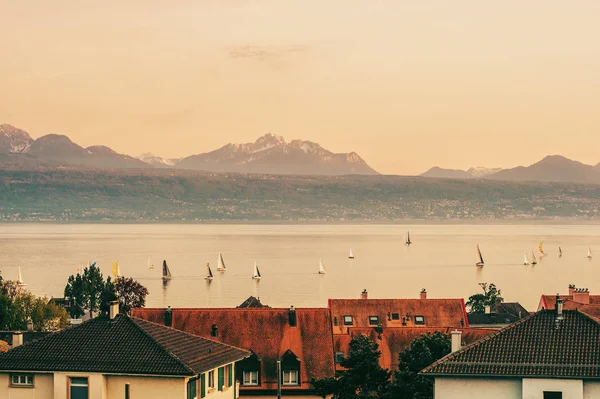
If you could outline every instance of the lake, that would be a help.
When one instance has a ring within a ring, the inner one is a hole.
[[[479,282],[493,282],[500,288],[506,301],[517,301],[530,310],[535,310],[541,293],[566,293],[569,282],[590,289],[591,293],[600,293],[600,225],[509,225],[424,224],[420,225],[240,225],[138,224],[134,225],[84,224],[6,224],[0,226],[0,270],[5,279],[15,279],[19,267],[29,290],[38,295],[62,296],[68,276],[83,264],[95,260],[106,277],[110,273],[112,263],[118,260],[122,274],[136,278],[149,289],[147,307],[235,307],[251,295],[260,297],[262,302],[273,307],[326,307],[328,298],[358,298],[365,287],[371,298],[418,298],[421,288],[427,288],[429,298],[467,297],[480,290]],[[162,259],[167,259],[173,278],[165,288],[161,282]],[[522,264],[525,250],[530,258],[533,249],[540,262],[534,266]],[[221,251],[227,266],[227,272],[216,272],[217,255]],[[215,278],[211,283],[204,280],[206,262],[211,264]],[[255,260],[261,268],[262,280],[254,281],[251,277]],[[476,267],[478,243],[487,264],[482,268]],[[587,259],[587,247],[598,248],[598,258]],[[537,246],[542,239],[548,256],[540,258]],[[323,261],[328,274],[318,275],[319,259]],[[407,229],[411,232],[412,246],[406,246],[404,242]],[[147,268],[148,257],[152,258],[153,269]],[[563,248],[564,256],[558,257],[558,246]],[[356,259],[348,259],[350,247]]]

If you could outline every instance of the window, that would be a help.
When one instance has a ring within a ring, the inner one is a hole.
[[[284,370],[283,373],[283,385],[297,385],[299,384],[298,379],[298,370]]]
[[[243,375],[242,384],[246,386],[254,386],[258,385],[258,371],[243,371]]]
[[[400,318],[399,313],[392,313],[392,320],[399,320]]]
[[[128,384],[125,384],[125,399],[130,399],[130,384],[126,383]]]
[[[336,364],[340,364],[344,359],[344,353],[342,352],[335,352],[335,362]]]
[[[414,321],[415,324],[420,325],[425,325],[424,316],[415,316]]]
[[[353,317],[350,315],[345,315],[344,317],[343,315],[344,321],[344,325],[348,326],[349,325],[353,325]]]
[[[12,386],[25,387],[33,387],[33,375],[27,374],[13,374],[11,377],[11,384]]]
[[[379,320],[378,316],[369,316],[369,324],[372,325],[377,325],[379,324]]]
[[[224,386],[224,367],[219,367],[218,370],[218,385],[217,387],[219,391],[222,391]]]
[[[203,398],[206,396],[206,375],[205,373],[201,375],[200,380],[200,393],[201,393],[200,397]]]
[[[210,371],[209,370],[208,377],[208,388],[210,389],[214,389],[215,387],[215,385],[214,370]]]
[[[543,394],[543,399],[562,399],[562,392],[552,391],[544,391]]]
[[[187,399],[195,399],[196,397],[196,393],[197,379],[191,379],[188,381],[187,388]]]
[[[69,399],[88,399],[88,377],[71,377],[69,381],[70,381],[70,385],[69,389],[70,393]]]
[[[230,364],[224,367],[224,383],[225,387],[230,387],[233,385],[232,372],[232,365]]]

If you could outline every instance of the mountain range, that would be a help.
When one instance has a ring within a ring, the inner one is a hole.
[[[268,134],[258,138],[254,143],[236,144],[228,144],[214,151],[193,155],[180,159],[167,159],[148,153],[135,157],[118,153],[108,147],[99,145],[85,148],[73,142],[66,135],[50,134],[34,140],[27,132],[4,123],[0,128],[0,164],[5,167],[80,166],[96,168],[122,169],[169,168],[197,170],[211,172],[274,174],[318,175],[377,174],[356,152],[346,153],[334,153],[325,149],[318,144],[310,141],[294,140],[288,143],[280,135]]]
[[[544,158],[538,162],[526,167],[520,166],[509,169],[503,169],[471,168],[467,171],[434,167],[420,175],[423,177],[440,178],[463,179],[478,179],[512,181],[521,181],[557,182],[568,183],[591,184],[600,184],[600,163],[594,166],[575,161],[559,155],[551,155]]]

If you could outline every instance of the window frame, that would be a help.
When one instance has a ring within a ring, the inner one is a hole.
[[[391,320],[394,321],[400,320],[400,314],[398,313],[392,313],[391,316]]]
[[[344,352],[335,352],[334,355],[334,360],[336,364],[342,364],[340,363],[344,360],[345,356]]]
[[[425,316],[419,315],[415,315],[414,318],[414,324],[417,325],[425,325]],[[420,318],[421,320],[419,321],[416,319]]]
[[[35,386],[35,379],[33,374],[25,373],[16,373],[14,374],[10,374],[10,387],[19,388],[34,388]],[[21,378],[25,378],[25,382],[21,382]],[[14,381],[15,377],[17,378],[17,382]]]
[[[344,326],[352,326],[354,324],[353,321],[353,316],[351,315],[344,315],[343,318],[343,322]],[[346,320],[349,319],[349,322]]]
[[[543,399],[548,399],[552,398],[553,399],[562,399],[563,395],[563,392],[561,391],[543,391]]]
[[[211,370],[208,372],[207,379],[207,387],[209,391],[215,389],[215,370]]]
[[[369,316],[369,325],[371,326],[375,326],[379,325],[379,316]],[[372,321],[374,320],[375,322]]]
[[[299,370],[295,369],[290,369],[286,370],[283,370],[282,374],[282,385],[287,386],[295,386],[300,385],[299,378]],[[286,381],[286,373],[290,376],[295,375],[295,382],[292,382],[290,377],[290,381]]]
[[[258,386],[259,384],[259,371],[257,370],[243,370],[242,373],[242,386]],[[255,375],[256,379],[256,383],[252,383],[252,378],[253,374]],[[246,382],[246,375],[250,375],[249,381],[251,382],[247,383]]]
[[[90,398],[89,380],[89,376],[68,376],[68,398],[71,399],[72,397],[72,388],[75,387],[83,388],[84,386],[86,389],[86,395],[88,399]],[[74,378],[75,379],[85,379],[86,381],[85,385],[84,385],[80,383],[73,383]]]

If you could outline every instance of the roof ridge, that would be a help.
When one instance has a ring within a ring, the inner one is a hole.
[[[236,347],[232,345],[219,341],[207,338],[199,335],[188,333],[188,332],[171,327],[160,324],[136,317],[128,317],[137,325],[134,319],[140,320],[145,323],[150,323],[148,324],[155,325],[167,329],[175,331],[175,332],[190,336],[195,338],[200,339],[221,345],[238,350],[242,350],[248,352],[248,350]],[[138,325],[139,329],[142,327]]]
[[[542,313],[541,311],[529,315],[514,323],[507,326],[472,343],[463,347],[456,351],[452,352],[441,358],[436,361],[426,368],[419,372],[419,374],[424,373],[428,373],[430,369],[431,369],[444,361],[451,359],[469,350],[474,347],[478,346],[486,342],[495,337],[499,336],[507,331],[511,330],[520,325],[526,321]]]
[[[152,341],[154,343],[170,356],[173,358],[179,363],[186,369],[194,375],[196,374],[194,370],[190,367],[187,364],[171,351],[158,342],[150,333],[143,328],[130,317],[126,315],[117,315],[117,317],[124,317],[127,321],[133,325],[144,334],[149,337]],[[150,323],[153,324],[160,325],[156,323]],[[162,326],[165,327],[167,326]]]

